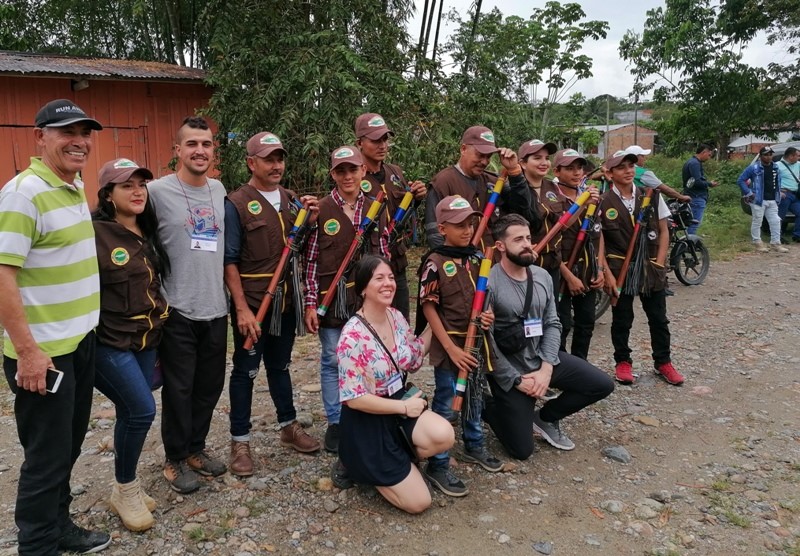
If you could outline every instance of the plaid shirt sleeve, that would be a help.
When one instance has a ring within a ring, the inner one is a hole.
[[[306,264],[306,280],[305,307],[317,308],[318,299],[318,287],[317,260],[319,252],[318,237],[319,229],[315,228],[311,233],[307,241],[305,254]]]

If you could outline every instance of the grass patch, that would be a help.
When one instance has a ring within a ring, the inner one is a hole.
[[[713,508],[717,511],[718,515],[725,517],[729,523],[738,527],[747,528],[751,525],[751,521],[738,512],[734,501],[730,496],[717,492],[713,492],[708,496]]]
[[[727,491],[730,489],[731,485],[729,481],[722,479],[718,480],[711,484],[711,488],[716,491],[721,492]]]
[[[780,507],[789,511],[793,513],[797,513],[800,512],[800,501],[794,499],[791,500],[785,500],[779,502]]]

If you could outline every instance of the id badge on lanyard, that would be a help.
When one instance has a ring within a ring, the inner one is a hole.
[[[214,232],[200,233],[191,233],[190,250],[195,251],[202,251],[215,252],[217,251],[218,237],[218,231],[212,231]]]

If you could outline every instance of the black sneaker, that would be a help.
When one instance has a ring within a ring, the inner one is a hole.
[[[350,478],[345,467],[338,458],[331,467],[331,479],[333,484],[338,488],[344,490],[354,487],[354,482]]]
[[[791,239],[792,242],[795,243],[800,243],[800,237],[792,236]]]
[[[164,465],[163,474],[170,484],[170,487],[175,491],[182,494],[187,494],[196,490],[201,486],[197,475],[194,470],[190,467],[186,460],[174,461],[176,460],[167,460]]]
[[[220,460],[209,455],[207,451],[203,450],[189,456],[186,461],[193,471],[201,475],[217,477],[223,474],[227,471],[227,466]]]
[[[669,288],[665,288],[664,290],[665,296],[673,296],[675,295],[674,291]]]
[[[109,546],[111,542],[111,538],[109,534],[102,532],[85,529],[80,527],[72,522],[66,527],[66,531],[61,534],[58,541],[58,547],[60,551],[83,554],[90,554],[100,552]]]
[[[504,464],[489,452],[485,446],[473,449],[464,449],[461,459],[466,462],[478,464],[486,470],[490,472],[497,472],[502,470]]]
[[[469,493],[468,489],[461,480],[456,477],[450,470],[449,467],[443,468],[432,469],[428,463],[424,471],[425,477],[437,488],[446,495],[454,497],[463,497]]]
[[[326,451],[333,453],[338,453],[339,439],[339,423],[335,424],[329,424],[326,431],[324,441],[324,447]]]

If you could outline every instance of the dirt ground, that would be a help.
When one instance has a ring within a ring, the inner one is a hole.
[[[105,553],[132,556],[151,554],[206,554],[243,556],[259,554],[530,554],[800,555],[800,451],[798,355],[800,305],[795,277],[800,259],[800,247],[792,246],[788,255],[746,253],[729,262],[713,262],[706,284],[691,288],[672,282],[676,295],[669,300],[674,363],[688,377],[684,387],[669,386],[653,375],[645,318],[639,309],[632,341],[638,384],[618,387],[609,399],[563,422],[578,448],[571,452],[558,451],[541,442],[531,460],[509,461],[506,471],[493,475],[466,463],[454,467],[472,491],[465,499],[451,499],[435,491],[433,508],[418,517],[401,514],[367,489],[338,492],[326,479],[332,455],[299,455],[279,447],[273,408],[262,375],[257,385],[253,443],[259,464],[256,476],[245,482],[228,475],[206,482],[198,493],[180,497],[171,491],[159,474],[163,455],[156,422],[140,464],[140,474],[149,493],[159,502],[156,527],[143,534],[130,534],[106,508],[114,458],[110,453],[114,411],[102,395],[96,395],[93,424],[74,472],[76,521],[112,532],[115,541]],[[5,388],[0,395],[0,556],[15,553],[14,501],[21,456],[15,432],[12,397]],[[310,337],[298,343],[293,370],[297,409],[314,420],[310,432],[320,438],[325,428],[318,391],[316,339]],[[611,372],[610,313],[600,318],[592,345],[591,361]],[[219,404],[210,439],[211,447],[227,458],[227,391]],[[603,457],[601,449],[621,446],[632,456],[629,464]],[[432,390],[432,372],[426,367],[417,381]],[[502,455],[502,449],[488,430],[491,449]]]

